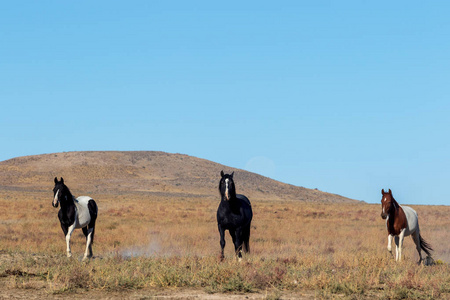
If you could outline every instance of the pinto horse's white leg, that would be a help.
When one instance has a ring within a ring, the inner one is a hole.
[[[393,235],[389,234],[388,237],[388,242],[387,249],[392,255],[392,246],[391,246]]]
[[[70,246],[70,239],[73,232],[75,228],[75,223],[70,226],[69,226],[67,235],[66,236],[67,253],[67,257],[71,257],[72,256]]]
[[[92,239],[93,228],[89,228],[88,230],[88,234],[86,240],[86,250],[83,259],[83,261],[87,259],[92,257],[92,251],[91,247]]]
[[[396,237],[396,244],[397,248],[396,255],[396,261],[401,261],[402,255],[402,247],[404,238],[405,230],[407,229],[403,229],[400,233],[398,237]]]
[[[395,236],[394,239],[394,240],[396,247],[396,251],[395,260],[398,261],[399,253],[399,236]]]

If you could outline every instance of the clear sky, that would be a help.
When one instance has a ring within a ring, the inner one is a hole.
[[[400,204],[450,204],[450,2],[444,1],[109,1],[3,1],[0,7],[0,161],[20,156],[67,151],[103,150],[154,150],[187,154],[255,172],[288,183],[329,192],[372,203],[380,203],[380,189],[391,189]]]

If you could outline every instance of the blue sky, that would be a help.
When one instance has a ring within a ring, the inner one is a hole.
[[[377,204],[381,198],[380,190],[391,188],[399,203],[418,204],[450,204],[450,117],[450,23],[448,19],[450,6],[447,2],[399,1],[270,1],[212,3],[208,1],[14,1],[0,4],[0,135],[1,141],[0,160],[21,156],[67,151],[102,150],[154,150],[186,154],[253,171],[280,181],[339,194]]]

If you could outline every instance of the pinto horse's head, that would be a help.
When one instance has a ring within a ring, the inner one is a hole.
[[[382,210],[381,217],[384,219],[386,219],[393,205],[394,200],[391,189],[390,188],[388,192],[383,191],[385,190],[383,188],[381,192],[382,194],[382,200],[381,198]]]
[[[223,199],[227,201],[236,197],[235,187],[233,179],[234,171],[230,174],[224,174],[223,169],[221,172],[221,179],[219,185],[219,190]]]
[[[54,195],[52,205],[53,207],[57,208],[59,203],[62,199],[64,194],[66,193],[67,187],[64,183],[64,180],[61,176],[61,181],[59,181],[58,182],[57,177],[54,178],[55,186],[53,190]]]

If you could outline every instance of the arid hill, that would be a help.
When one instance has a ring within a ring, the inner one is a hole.
[[[218,197],[218,182],[220,178],[220,171],[235,172],[235,180],[238,193],[246,194],[250,199],[273,200],[290,200],[328,202],[357,202],[354,200],[337,195],[287,184],[250,172],[229,167],[203,159],[181,154],[172,154],[161,152],[144,151],[134,152],[120,152],[108,151],[106,152],[69,152],[20,157],[0,162],[0,190],[45,191],[52,192],[54,176],[63,177],[69,187],[75,195],[88,194],[92,196],[96,194],[137,194],[141,193],[165,195],[169,197]]]

